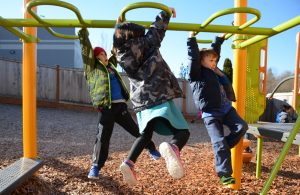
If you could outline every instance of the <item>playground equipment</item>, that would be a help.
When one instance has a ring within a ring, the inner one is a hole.
[[[261,171],[262,151],[263,139],[264,137],[273,139],[285,142],[285,143],[276,163],[275,164],[260,194],[266,194],[268,191],[279,170],[282,163],[290,148],[292,144],[297,144],[300,148],[300,136],[299,132],[300,122],[300,118],[299,116],[295,124],[273,123],[265,122],[261,122],[254,124],[249,124],[249,128],[248,132],[256,136],[257,138],[257,154],[256,177],[259,178],[261,177]],[[293,78],[299,78],[299,69],[300,61],[299,57],[300,49],[300,32],[297,35],[297,47],[296,60],[295,77],[288,77],[278,84],[270,96],[271,98],[278,88],[285,82]],[[293,106],[295,108],[299,108],[299,102],[297,101],[299,98],[299,90],[298,85],[299,79],[294,79]],[[259,100],[261,102],[263,101]]]
[[[248,74],[248,68],[258,65],[257,61],[260,57],[259,52],[261,47],[266,47],[265,39],[287,30],[300,24],[300,16],[291,19],[273,28],[267,28],[249,27],[260,18],[260,12],[252,8],[247,8],[247,0],[235,0],[235,8],[228,9],[215,13],[202,24],[180,23],[169,23],[168,30],[203,32],[221,32],[230,33],[227,38],[233,35],[235,36],[232,47],[234,50],[234,88],[236,92],[237,100],[235,106],[239,114],[252,122],[256,122],[261,111],[259,106],[249,111],[251,104],[244,103],[250,93],[251,97],[248,102],[260,101],[265,88],[265,75],[262,80],[260,76],[265,73],[265,69],[261,68],[258,72],[254,67]],[[5,19],[0,16],[0,25],[23,40],[23,124],[24,161],[33,160],[40,166],[41,160],[37,159],[36,132],[36,59],[36,43],[39,39],[36,35],[35,27],[42,27],[46,28],[48,32],[58,37],[68,39],[75,39],[78,37],[58,33],[52,30],[51,27],[73,27],[114,28],[115,24],[115,20],[84,20],[81,15],[78,9],[69,3],[57,0],[24,0],[26,7],[25,19]],[[76,14],[78,20],[56,19],[42,19],[34,13],[37,6],[46,5],[63,7],[72,11]],[[36,166],[28,166],[25,177],[23,172],[19,175],[13,174],[8,177],[5,173],[11,166],[23,170],[23,163],[20,165],[12,165],[6,169],[0,172],[1,181],[6,181],[5,185],[0,187],[0,192],[7,192],[15,188],[15,184],[20,182],[20,178],[24,179],[37,170]],[[236,184],[230,186],[234,189],[239,189],[241,184],[242,150],[242,144],[241,142],[232,150],[233,166],[234,171],[233,175],[236,179]],[[150,8],[156,8],[170,12],[169,8],[163,4],[147,2],[142,2],[125,7],[120,14],[122,20],[126,20],[125,13],[130,10],[143,7]],[[234,26],[220,25],[216,25],[210,24],[214,19],[220,16],[233,13],[236,14]],[[300,124],[300,119],[298,119],[286,143],[281,160],[283,159],[292,142],[295,137]],[[276,170],[263,188],[263,195],[267,192],[270,185],[277,173]],[[137,21],[130,21],[149,28],[151,22]],[[247,13],[255,15],[255,18],[247,22],[246,17]],[[251,55],[255,56],[255,65],[248,62],[252,60]],[[25,27],[24,33],[16,27]],[[280,167],[282,161],[278,161],[275,166]],[[298,93],[298,84],[295,84],[296,89]],[[296,71],[299,75],[299,66]],[[247,62],[252,65],[247,67]],[[257,81],[255,84],[251,81]],[[249,115],[246,113],[255,113]]]

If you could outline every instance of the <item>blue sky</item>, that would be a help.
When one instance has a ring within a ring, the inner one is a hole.
[[[175,8],[177,12],[177,17],[171,19],[171,22],[190,23],[202,23],[209,17],[216,12],[225,9],[234,7],[234,0],[185,0],[171,0],[157,1],[155,0],[151,2],[158,2]],[[285,71],[290,71],[294,72],[295,67],[296,49],[296,35],[300,30],[300,25],[280,34],[269,38],[268,63],[268,68],[272,68],[275,73],[279,74]],[[300,0],[248,0],[248,7],[258,9],[261,13],[261,19],[251,26],[256,27],[261,27],[272,28],[290,19],[300,15]],[[85,19],[106,20],[113,20],[118,17],[122,9],[127,5],[139,1],[127,0],[65,0],[78,8]],[[162,43],[161,52],[164,58],[169,65],[177,77],[180,65],[186,63],[187,54],[186,43],[188,32],[178,31],[168,31],[165,38]],[[76,18],[74,13],[66,9],[53,6],[38,6],[38,14],[48,19],[65,19]],[[90,36],[93,46],[100,45],[108,50],[111,49],[113,29],[93,29],[90,29]],[[0,11],[0,16],[7,18],[22,18],[23,0],[11,0],[6,5],[1,6]],[[153,21],[159,10],[146,8],[148,9],[136,9],[128,12],[126,15],[127,20]],[[232,38],[223,43],[221,57],[219,66],[221,66],[224,58],[228,58],[233,59],[233,51],[231,48]],[[233,20],[233,13],[214,20],[211,24],[222,25],[230,25]],[[216,33],[206,33],[202,32],[196,37],[199,39],[213,39]],[[248,14],[248,21],[255,16]],[[207,47],[207,45],[198,45],[201,47]]]

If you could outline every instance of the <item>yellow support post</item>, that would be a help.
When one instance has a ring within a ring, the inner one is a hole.
[[[294,84],[293,101],[293,106],[295,110],[298,110],[299,106],[298,107],[299,102],[297,101],[299,94],[299,83],[300,67],[300,32],[298,32],[296,36],[296,45],[297,43],[296,55],[295,72],[294,80]]]
[[[244,119],[245,113],[245,106],[246,84],[246,49],[235,49],[234,52],[233,85],[236,95],[237,101],[233,104],[240,116]],[[239,143],[231,150],[232,157],[233,177],[236,179],[236,183],[230,186],[231,188],[236,190],[240,189],[241,184],[242,166],[242,156],[243,142],[242,138]],[[234,16],[234,26],[240,26],[246,22],[247,22],[247,15],[244,13],[236,13]],[[235,7],[247,7],[247,0],[234,0]],[[235,44],[243,41],[244,40],[235,39]]]
[[[296,58],[294,80],[294,87],[293,96],[293,100],[292,105],[293,103],[293,108],[297,111],[299,115],[299,100],[298,102],[299,96],[299,84],[300,66],[300,32],[298,32],[296,36],[296,43],[297,47],[296,52]],[[299,145],[298,152],[299,157],[300,155],[300,147]]]
[[[30,43],[23,41],[23,58],[22,77],[22,81],[23,85],[22,89],[23,99],[22,97],[23,115],[23,152],[24,158],[30,158],[35,159],[37,156],[36,130],[36,63],[36,43]],[[24,27],[24,33],[31,35],[36,36],[36,27]],[[28,19],[33,17],[26,11],[24,13],[24,19]],[[32,0],[24,0],[24,10],[26,10],[26,4]]]

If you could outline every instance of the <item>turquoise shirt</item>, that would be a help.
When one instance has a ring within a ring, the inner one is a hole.
[[[173,127],[179,130],[187,130],[189,129],[188,124],[182,114],[176,106],[172,100],[170,100],[166,102],[151,108],[147,109],[141,111],[136,114],[139,127],[140,133],[143,133],[149,121],[150,121],[155,118],[162,117],[167,120],[168,120],[172,127]],[[172,135],[170,128],[161,121],[160,121],[155,124],[155,132],[162,135]]]

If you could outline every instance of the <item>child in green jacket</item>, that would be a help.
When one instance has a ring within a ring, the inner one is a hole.
[[[115,122],[121,126],[134,137],[140,137],[139,128],[129,113],[126,102],[129,100],[129,94],[121,76],[116,69],[117,64],[114,55],[108,58],[106,52],[103,48],[99,47],[92,48],[91,44],[88,37],[88,33],[87,29],[81,29],[79,32],[79,38],[82,50],[82,54],[84,65],[84,71],[93,105],[97,108],[99,117],[96,138],[93,151],[92,160],[92,165],[87,178],[95,179],[99,178],[99,173],[105,162],[107,160],[109,148],[109,144]],[[160,154],[157,150],[152,140],[147,146],[149,152],[151,157],[156,160],[160,158]]]

